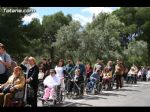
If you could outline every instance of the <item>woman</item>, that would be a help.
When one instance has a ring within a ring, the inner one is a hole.
[[[112,61],[108,61],[107,66],[106,66],[109,70],[110,71],[114,70],[113,69],[113,62]]]
[[[60,78],[61,82],[63,88],[65,88],[64,79],[64,72],[65,74],[64,65],[64,60],[62,59],[60,59],[58,65],[57,64],[55,68],[56,74],[56,75]]]
[[[92,68],[90,63],[89,62],[86,66],[86,85],[89,81],[89,79],[93,71],[93,68]]]
[[[29,105],[30,103],[32,107],[37,107],[37,95],[38,83],[38,79],[39,69],[37,65],[36,66],[36,61],[34,57],[29,57],[28,61],[29,65],[29,69],[28,67],[29,70],[27,74],[27,80],[26,81],[30,86],[33,90],[34,92],[34,97],[32,98],[27,98],[27,99],[29,103]]]
[[[103,78],[104,90],[106,85],[106,83],[109,87],[111,82],[112,77],[112,73],[109,68],[105,67],[104,71],[103,72]]]
[[[54,90],[57,85],[60,85],[60,80],[58,76],[56,75],[56,71],[53,69],[51,69],[50,72],[50,74],[45,78],[43,83],[45,84],[43,85],[47,87],[45,88],[44,93],[43,100],[48,100],[48,98],[51,99],[53,99]]]
[[[0,106],[6,107],[4,106],[9,106],[8,104],[11,100],[12,97],[16,90],[21,89],[23,89],[25,84],[25,78],[22,72],[22,68],[20,66],[16,66],[18,67],[15,67],[13,73],[9,78],[7,82],[1,85],[0,86]],[[4,99],[4,103],[3,101]]]
[[[29,65],[28,62],[28,58],[30,57],[26,56],[22,62],[20,66],[21,66],[22,69],[25,74],[28,72]]]

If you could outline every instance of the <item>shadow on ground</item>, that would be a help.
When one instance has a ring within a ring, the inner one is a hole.
[[[123,88],[119,90],[114,90],[117,91],[132,91],[141,92],[139,90],[127,89]]]
[[[108,98],[100,97],[100,95],[98,96],[93,96],[95,95],[91,96],[87,96],[83,99],[88,100],[93,100],[102,99],[106,99]]]
[[[112,93],[102,93],[99,95],[104,96],[128,96],[126,95],[120,94]]]
[[[74,103],[68,106],[66,107],[93,107],[93,105],[82,103]]]

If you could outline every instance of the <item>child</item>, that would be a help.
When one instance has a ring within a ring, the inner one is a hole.
[[[56,75],[56,71],[53,69],[50,70],[50,75],[49,75],[45,78],[43,83],[44,83],[45,86],[47,86],[44,91],[44,94],[43,99],[46,100],[49,98],[50,100],[53,99],[54,90],[55,88],[53,87],[60,85],[60,78]]]

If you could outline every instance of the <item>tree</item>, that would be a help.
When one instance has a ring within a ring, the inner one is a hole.
[[[80,30],[81,26],[79,22],[77,21],[71,21],[69,24],[69,25],[62,26],[58,31],[56,35],[57,41],[55,44],[55,49],[56,47],[55,51],[56,51],[55,55],[57,59],[62,58],[72,57],[76,58],[74,57],[79,57],[80,51],[79,53],[80,41],[79,42],[80,34]]]
[[[28,24],[23,26],[24,36],[26,38],[28,45],[27,47],[26,45],[27,53],[24,54],[29,55],[30,55],[34,56],[43,54],[43,50],[41,50],[42,48],[41,40],[44,30],[42,24],[41,24],[39,19],[35,18],[33,18],[31,22]]]
[[[121,49],[119,39],[120,30],[123,28],[124,24],[121,23],[116,16],[111,14],[105,13],[100,13],[95,19],[92,23],[87,25],[85,30],[83,31],[81,39],[82,41],[82,47],[81,52],[84,54],[82,54],[88,61],[92,62],[96,60],[98,58],[104,59],[106,61],[110,60],[108,59],[112,59],[121,58],[122,57],[121,53]]]
[[[126,48],[124,51],[124,56],[126,59],[126,64],[127,62],[129,66],[130,65],[134,64],[139,66],[143,65],[144,66],[148,64],[147,62],[149,61],[147,61],[148,57],[148,53],[147,53],[148,51],[147,46],[147,42],[142,41],[138,41],[134,40],[135,41],[130,42],[127,50]]]
[[[9,9],[14,10],[18,9],[21,10],[26,10],[31,8],[25,7],[0,7],[0,32],[1,30],[0,35],[0,42],[4,43],[6,46],[7,50],[10,54],[19,58],[23,55],[22,54],[25,50],[26,42],[26,38],[24,38],[22,27],[22,23],[23,23],[22,19],[25,15],[29,14],[28,15],[32,13],[28,12],[10,13],[7,11],[6,13],[6,10],[11,10]]]
[[[143,41],[147,42],[148,46],[148,56],[149,54],[148,61],[150,65],[150,38],[149,40],[150,35],[149,31],[150,27],[150,8],[148,7],[123,7],[125,8],[121,8],[113,12],[115,14],[119,17],[120,21],[124,22],[125,24],[124,32],[128,35],[129,38],[130,36],[130,40],[136,39],[137,40],[145,40]]]
[[[44,48],[49,49],[49,51],[52,59],[54,56],[53,57],[54,52],[54,48],[52,46],[53,42],[56,42],[56,38],[55,36],[57,32],[60,28],[61,27],[64,25],[68,25],[69,23],[72,19],[71,15],[66,15],[66,16],[62,13],[64,12],[58,12],[52,15],[44,16],[43,18],[42,25],[44,29],[44,33],[42,39],[42,40],[46,41],[45,42]]]

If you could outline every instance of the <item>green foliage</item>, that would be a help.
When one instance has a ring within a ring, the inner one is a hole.
[[[127,34],[138,34],[138,37],[136,37],[136,40],[143,40],[148,43],[148,52],[147,52],[149,56],[148,59],[149,64],[150,62],[150,38],[149,40],[150,35],[149,31],[150,27],[150,7],[125,7],[121,8],[113,12],[115,14],[119,17],[120,21],[124,22],[125,24],[124,32]]]
[[[70,22],[70,24],[66,26],[61,27],[56,36],[57,37],[57,41],[55,45],[57,49],[55,55],[62,58],[71,57],[75,60],[78,58],[82,59],[85,62],[95,62],[97,58],[100,58],[106,60],[104,61],[108,61],[110,59],[114,59],[122,57],[119,53],[121,51],[119,39],[119,33],[122,28],[124,25],[125,24],[121,23],[115,15],[113,15],[105,13],[100,13],[97,17],[93,22],[88,24],[85,29],[80,26],[79,22],[74,21]]]
[[[143,41],[137,41],[133,40],[135,41],[130,42],[128,46],[128,49],[125,49],[124,52],[124,57],[126,58],[126,62],[130,64],[134,64],[133,63],[140,66],[141,65],[147,65],[148,63],[147,64],[148,60],[147,61],[148,57],[148,54],[147,43]]]
[[[16,9],[23,9],[21,10],[27,9],[31,9],[27,7],[0,7],[1,12],[0,13],[0,42],[4,43],[6,46],[7,50],[10,54],[19,58],[23,55],[23,52],[25,52],[26,40],[26,38],[24,38],[22,27],[22,22],[23,24],[22,18],[27,14],[31,14],[29,13],[7,13],[3,10]]]
[[[95,63],[96,59],[99,58],[103,59],[105,63],[110,59],[115,60],[118,58],[124,59],[122,60],[129,65],[135,64],[140,65],[148,65],[150,61],[150,38],[149,40],[150,35],[149,31],[150,27],[150,7],[123,7],[117,10],[110,14],[108,13],[99,13],[95,19],[90,23],[88,23],[85,27],[81,27],[80,22],[72,20],[71,15],[65,15],[61,12],[58,12],[52,15],[48,15],[43,17],[42,25],[39,20],[40,19],[35,18],[28,24],[24,25],[22,19],[26,15],[32,14],[30,13],[4,13],[4,9],[15,9],[18,7],[0,7],[0,42],[4,43],[7,47],[7,51],[13,56],[18,57],[21,61],[27,55],[31,55],[35,57],[39,60],[41,56],[52,57],[52,54],[54,54],[54,62],[61,58],[65,59],[67,58],[71,58],[75,61],[79,58],[83,60],[83,62],[88,62]],[[129,42],[128,49],[121,48],[120,43],[120,32],[128,36],[134,34],[139,34],[136,38]],[[25,7],[19,7],[19,9],[29,9],[31,8]],[[53,38],[55,38],[56,42],[53,41]]]

